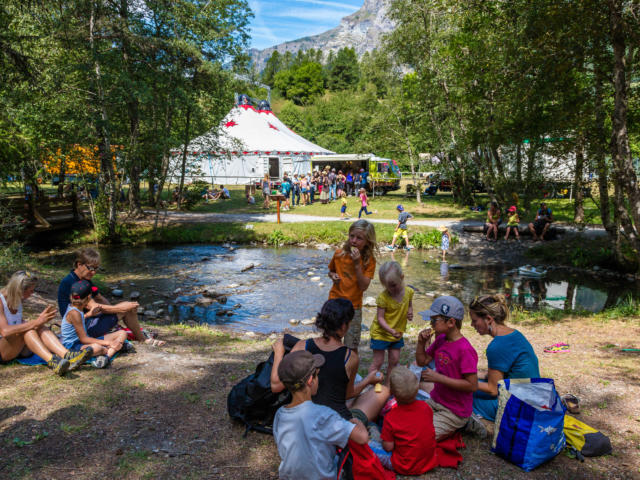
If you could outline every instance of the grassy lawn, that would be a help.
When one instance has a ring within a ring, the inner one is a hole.
[[[404,188],[381,197],[370,198],[370,210],[378,211],[372,218],[396,219],[397,215],[396,205],[401,204],[417,219],[440,219],[445,218],[469,220],[482,220],[486,218],[486,212],[476,212],[466,208],[455,205],[451,194],[447,192],[439,193],[434,197],[422,196],[422,204],[418,205],[414,196],[406,197],[406,190]],[[220,213],[255,213],[266,212],[262,207],[262,196],[261,191],[257,191],[256,198],[256,205],[248,205],[245,200],[244,193],[244,187],[240,186],[229,187],[232,199],[210,203],[201,203],[194,208],[193,212]],[[323,216],[339,218],[340,214],[340,202],[334,202],[323,205],[317,200],[313,205],[302,206],[291,209],[288,213],[293,214]],[[558,222],[572,222],[573,216],[573,202],[568,199],[551,199],[547,202]],[[587,199],[585,203],[585,216],[588,223],[601,224],[599,211],[593,200]],[[360,206],[359,198],[349,197],[347,212],[352,216],[357,216]],[[532,220],[539,205],[535,201],[528,212],[521,213],[521,221]],[[485,193],[476,196],[479,205],[486,206],[489,202],[489,198]],[[275,211],[275,202],[269,211]]]

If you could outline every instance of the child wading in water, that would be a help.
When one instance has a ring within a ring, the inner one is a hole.
[[[520,221],[516,206],[512,205],[508,210],[508,219],[505,237],[505,241],[508,240],[511,231],[513,231],[517,241],[520,241],[519,234],[519,223]]]
[[[391,371],[398,363],[400,355],[400,349],[404,346],[403,335],[406,328],[407,320],[411,321],[413,317],[413,309],[412,302],[414,291],[404,285],[404,275],[399,264],[393,260],[383,264],[379,270],[379,279],[385,289],[377,298],[377,316],[371,326],[371,336],[370,347],[373,351],[373,361],[368,371],[379,371],[384,361],[385,351],[388,351],[388,360],[387,379],[391,375]]]
[[[370,215],[374,212],[370,212],[367,210],[368,204],[368,198],[366,194],[366,190],[364,188],[360,188],[359,191],[359,197],[361,202],[361,206],[358,217],[361,218],[361,215],[363,211],[364,211],[366,215]]]
[[[409,218],[413,218],[412,215],[405,211],[404,206],[400,204],[396,206],[399,213],[398,218],[398,223],[394,233],[391,245],[387,247],[390,251],[394,249],[397,238],[401,237],[405,240],[407,249],[411,248],[409,241],[407,230],[407,222]]]
[[[438,228],[441,232],[441,239],[442,261],[446,261],[446,254],[450,246],[450,235],[446,226],[442,226]]]
[[[115,353],[121,349],[127,337],[126,330],[120,330],[95,338],[89,337],[86,332],[83,311],[89,303],[93,287],[87,280],[80,280],[71,286],[70,304],[63,318],[61,326],[62,342],[64,346],[70,350],[78,350],[92,348],[93,354],[97,356],[94,365],[99,368],[107,367]],[[100,312],[90,311],[94,315]],[[94,310],[101,308],[97,306]]]
[[[434,383],[430,398],[425,401],[433,408],[436,438],[438,441],[466,426],[472,413],[473,393],[478,387],[477,365],[478,357],[474,348],[460,332],[464,315],[464,306],[457,298],[450,296],[443,296],[436,299],[428,311],[419,312],[425,320],[430,320],[431,327],[420,332],[416,349],[416,362],[418,366],[425,366],[435,359],[436,370],[425,368],[421,375],[422,382]],[[422,390],[429,390],[429,385],[423,385]]]
[[[334,283],[329,294],[329,299],[342,298],[350,300],[355,310],[354,316],[347,333],[344,338],[344,345],[357,352],[361,335],[362,313],[362,300],[363,294],[367,289],[375,273],[376,262],[375,258],[376,244],[376,237],[375,230],[372,224],[365,220],[358,220],[350,226],[347,239],[342,247],[335,252],[330,262],[328,275]]]
[[[341,219],[346,219],[351,218],[346,214],[347,208],[347,196],[345,191],[341,191],[341,210],[340,208],[341,215]]]

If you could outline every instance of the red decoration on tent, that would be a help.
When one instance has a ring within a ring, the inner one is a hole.
[[[264,152],[267,154],[268,154],[272,153],[269,151]]]
[[[271,114],[274,115],[272,111],[268,110],[258,110],[258,114],[259,113]]]
[[[269,127],[277,131],[278,131],[280,130],[269,122],[268,123]]]
[[[251,105],[239,105],[237,106],[246,110],[251,109],[257,112],[257,110]]]
[[[239,152],[235,151],[230,152],[234,155],[235,155]]]
[[[248,151],[243,151],[244,156],[245,155],[249,153]]]
[[[233,120],[231,120],[225,123],[225,127],[231,127],[239,125]]]

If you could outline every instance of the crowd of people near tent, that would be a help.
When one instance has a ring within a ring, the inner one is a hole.
[[[353,222],[343,245],[336,250],[329,264],[329,276],[333,283],[329,296],[317,316],[316,325],[319,336],[298,342],[288,354],[281,339],[275,342],[271,386],[272,392],[291,391],[293,401],[277,411],[273,426],[274,436],[281,459],[279,474],[282,479],[334,479],[338,468],[336,448],[343,449],[348,444],[368,445],[382,466],[403,475],[420,475],[441,464],[442,456],[435,455],[439,448],[463,430],[484,438],[488,434],[483,421],[494,422],[498,406],[498,381],[507,378],[536,378],[540,376],[538,359],[531,345],[519,331],[508,326],[509,309],[503,294],[489,294],[475,298],[468,306],[471,325],[479,334],[494,337],[486,351],[488,374],[479,379],[477,352],[461,332],[466,308],[459,299],[451,296],[439,296],[427,310],[418,313],[431,326],[419,332],[413,368],[398,365],[407,324],[414,319],[413,289],[408,286],[400,264],[394,261],[384,262],[377,271],[384,290],[376,299],[377,312],[370,329],[370,343],[373,359],[364,378],[359,377],[363,296],[375,274],[377,246],[375,229],[371,223],[363,219]],[[386,374],[381,373],[386,359]]]
[[[58,290],[58,310],[61,319],[59,335],[55,333],[46,325],[57,318],[56,309],[52,304],[45,307],[35,320],[25,321],[23,313],[23,302],[33,295],[38,282],[37,277],[26,270],[15,272],[0,292],[0,362],[6,363],[16,359],[23,360],[29,364],[46,364],[55,374],[62,375],[87,363],[98,368],[107,368],[118,353],[133,353],[135,349],[131,340],[157,347],[164,345],[164,341],[155,338],[140,327],[137,312],[139,306],[138,302],[126,301],[112,305],[92,282],[93,277],[100,267],[100,253],[91,248],[84,248],[77,251],[72,271],[60,283]]]
[[[315,170],[311,173],[290,175],[285,171],[279,192],[285,197],[284,210],[300,206],[304,206],[313,204],[318,201],[324,204],[351,196],[360,196],[363,188],[366,192],[368,182],[369,172],[362,168],[356,171],[350,169],[344,171],[327,165],[322,169]],[[260,184],[263,196],[263,208],[270,208],[270,198],[274,189],[274,184],[266,173]]]

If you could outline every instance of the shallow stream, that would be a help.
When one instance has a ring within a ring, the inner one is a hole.
[[[293,331],[310,330],[312,326],[291,324],[291,320],[306,322],[313,318],[328,295],[331,283],[327,275],[327,267],[333,251],[297,248],[265,248],[230,245],[184,245],[186,246],[102,249],[101,278],[110,287],[123,290],[123,299],[128,299],[132,292],[138,292],[144,310],[174,321],[193,321],[224,325],[234,329],[267,333],[287,328]],[[502,292],[508,295],[511,302],[527,309],[546,307],[597,312],[630,297],[640,298],[640,292],[635,282],[606,282],[599,278],[571,274],[564,270],[551,270],[542,278],[530,278],[519,275],[517,265],[492,265],[458,262],[454,257],[447,263],[441,263],[433,251],[413,251],[409,253],[382,254],[378,263],[393,259],[403,266],[406,282],[417,290],[414,311],[426,309],[434,297],[444,294],[456,295],[467,303],[476,295],[492,292]],[[44,253],[38,254],[59,266],[72,265],[73,255],[69,253]],[[204,299],[201,293],[205,288],[227,298],[225,303]],[[364,297],[375,297],[382,289],[377,275]],[[374,308],[365,308],[364,322],[369,325],[374,315]]]

